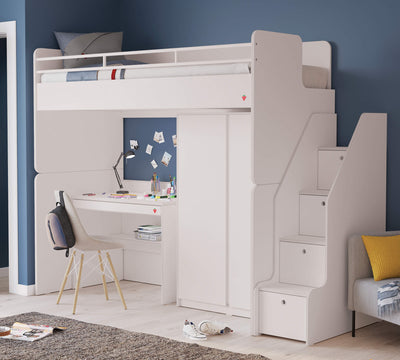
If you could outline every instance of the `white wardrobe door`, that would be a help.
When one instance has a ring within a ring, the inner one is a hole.
[[[242,114],[229,116],[228,132],[229,166],[228,172],[229,176],[228,180],[229,188],[228,214],[229,218],[228,267],[229,271],[228,302],[231,307],[249,310],[251,293],[250,284],[250,264],[251,208],[252,190],[254,186],[251,180],[251,118],[249,114]]]
[[[179,279],[178,298],[211,304],[226,305],[226,251],[227,213],[226,199],[227,195],[227,117],[223,115],[188,115],[178,117],[178,187],[179,251]]]

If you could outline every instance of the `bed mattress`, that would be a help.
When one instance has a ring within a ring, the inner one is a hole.
[[[187,76],[223,75],[232,74],[251,74],[250,63],[233,63],[231,64],[195,65],[172,66],[144,68],[135,68],[131,67],[125,68],[118,67],[113,68],[112,66],[99,70],[68,71],[43,73],[41,77],[41,83],[45,83],[87,81],[116,80],[148,78],[178,77]],[[311,66],[303,66],[303,82],[305,87],[312,88],[326,89],[328,84],[328,71],[322,68]]]

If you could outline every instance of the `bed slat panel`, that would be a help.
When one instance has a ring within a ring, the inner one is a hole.
[[[218,109],[251,108],[251,76],[246,74],[235,75],[201,76],[170,78],[159,78],[105,81],[37,84],[37,110],[92,110],[171,109],[205,109],[209,108]]]

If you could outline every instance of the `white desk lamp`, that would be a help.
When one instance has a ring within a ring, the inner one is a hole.
[[[135,153],[132,151],[130,150],[126,152],[127,153],[121,152],[116,163],[113,167],[114,172],[119,186],[119,190],[116,191],[116,193],[121,194],[126,194],[130,192],[128,190],[124,190],[123,187],[117,168],[118,165],[122,158],[123,157],[126,159],[130,159],[135,157]],[[138,147],[139,146],[135,146],[135,151]]]

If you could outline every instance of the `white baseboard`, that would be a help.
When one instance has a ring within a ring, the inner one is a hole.
[[[8,277],[9,273],[9,268],[7,267],[2,267],[4,268],[0,268],[0,278],[4,277]]]
[[[182,299],[177,298],[177,306],[193,308],[208,311],[227,314],[228,315],[232,315],[236,316],[250,318],[250,310],[240,309],[222,305],[216,305],[199,302],[190,300]]]
[[[31,296],[35,295],[35,285],[24,285],[18,284],[11,292],[18,295],[25,296]]]

